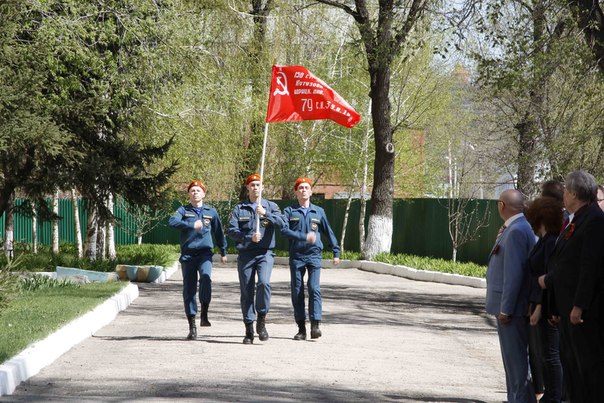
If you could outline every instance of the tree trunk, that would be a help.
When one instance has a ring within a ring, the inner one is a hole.
[[[359,224],[359,250],[362,251],[364,250],[365,240],[365,227],[366,205],[366,199],[368,176],[368,159],[369,137],[370,135],[369,130],[363,140],[362,151],[363,169],[363,173],[361,181],[360,192],[360,201]]]
[[[519,122],[515,127],[517,131],[519,149],[518,156],[517,189],[531,198],[539,192],[535,182],[536,166],[535,166],[537,147],[539,132],[538,119],[543,113],[543,94],[545,91],[546,76],[538,69],[532,72],[533,77],[531,81],[529,94],[530,106],[524,114]],[[533,4],[532,15],[533,29],[532,36],[534,48],[533,57],[537,61],[544,56],[546,52],[543,42],[544,33],[546,28],[545,7],[543,1],[537,1]]]
[[[38,252],[38,246],[37,225],[38,225],[37,218],[37,207],[36,202],[32,203],[32,252],[35,256]]]
[[[371,211],[369,220],[367,237],[363,251],[363,257],[369,260],[373,259],[378,253],[384,252],[389,253],[391,247],[393,227],[392,216],[394,185],[394,146],[392,142],[392,130],[390,114],[391,106],[389,98],[390,80],[390,68],[386,66],[369,67],[369,71],[371,79],[371,90],[370,95],[372,103],[372,118],[375,142],[374,177],[373,183]]]
[[[98,212],[96,207],[94,203],[90,202],[88,206],[88,219],[87,226],[86,239],[84,247],[84,255],[87,259],[92,261],[97,259],[97,246],[98,218]]]
[[[5,255],[11,260],[14,256],[14,215],[15,197],[14,193],[9,196],[5,198],[4,202],[5,214],[5,234],[3,247]]]
[[[73,215],[74,221],[75,239],[77,250],[78,259],[83,257],[83,250],[81,228],[79,213],[78,202],[75,189],[72,189],[71,192],[72,197]]]
[[[530,116],[528,111],[523,120],[516,127],[519,145],[517,163],[518,163],[517,180],[517,189],[526,195],[532,196],[535,189],[535,171],[534,156],[536,140],[535,133],[536,128],[534,122]]]
[[[249,45],[249,62],[246,67],[249,77],[254,105],[254,110],[264,110],[266,103],[266,94],[268,90],[265,78],[265,72],[270,71],[266,49],[266,36],[268,17],[274,6],[274,0],[251,0],[251,14],[253,22],[253,38]],[[251,114],[247,129],[242,140],[243,154],[243,159],[237,170],[239,189],[239,198],[243,200],[247,199],[247,188],[243,184],[248,175],[259,169],[265,123],[261,114]]]
[[[106,239],[107,251],[107,255],[108,259],[112,260],[116,260],[116,251],[114,229],[113,223],[110,219],[107,223],[107,234]],[[107,202],[107,206],[109,211],[113,214],[114,212],[114,202],[113,195],[110,193]]]
[[[55,190],[52,198],[53,214],[54,216],[52,222],[52,236],[51,234],[52,242],[52,254],[58,255],[60,251],[59,248],[59,199],[58,190]]]
[[[97,239],[96,243],[97,249],[97,259],[106,259],[106,226],[107,222],[99,218],[97,229]]]
[[[344,253],[344,245],[346,234],[346,229],[348,221],[350,210],[353,195],[354,187],[355,186],[350,186],[349,190],[346,207],[345,209],[345,213],[343,221],[340,242],[340,251]]]

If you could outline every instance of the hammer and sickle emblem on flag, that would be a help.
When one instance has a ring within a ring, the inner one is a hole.
[[[273,96],[278,95],[285,95],[289,96],[290,95],[287,87],[287,78],[284,72],[281,71],[276,74],[276,78],[277,88],[276,87],[273,93]]]

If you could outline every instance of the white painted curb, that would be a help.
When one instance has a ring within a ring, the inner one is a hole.
[[[332,259],[323,259],[323,268],[339,268],[343,269],[352,268],[382,274],[387,274],[419,281],[424,281],[466,286],[477,288],[486,288],[486,279],[455,274],[436,272],[424,270],[419,270],[405,266],[394,265],[385,263],[361,260],[362,261],[341,260],[339,266],[334,266]],[[289,265],[289,258],[285,257],[275,257],[275,264],[284,265]]]
[[[467,286],[477,288],[486,288],[486,279],[466,276],[456,274],[419,270],[405,266],[401,266],[378,262],[366,261],[357,261],[355,267],[361,270],[384,274],[388,274],[415,280],[442,283],[446,284]]]
[[[40,370],[51,363],[74,346],[92,335],[98,330],[111,322],[119,312],[127,308],[139,295],[138,286],[131,283],[121,291],[86,314],[76,319],[43,340],[36,342],[15,356],[0,365],[0,396],[12,394],[18,385],[22,382],[37,374]]]

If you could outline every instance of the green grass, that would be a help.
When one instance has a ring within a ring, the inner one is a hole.
[[[486,277],[486,266],[479,265],[474,263],[469,263],[455,262],[448,260],[410,255],[400,254],[395,255],[382,253],[376,256],[375,261],[397,265],[401,265],[421,270],[433,271],[482,278]]]
[[[170,266],[179,258],[179,245],[156,245],[152,244],[134,245],[117,245],[116,250],[117,256],[116,260],[100,259],[93,261],[78,258],[75,249],[72,245],[65,244],[60,246],[60,253],[56,255],[51,253],[49,247],[41,246],[38,253],[34,254],[27,250],[21,250],[16,253],[19,264],[17,268],[11,269],[11,271],[50,272],[55,271],[56,266],[70,267],[103,272],[110,272],[115,271],[116,264]],[[4,255],[0,253],[0,269],[10,264]]]
[[[141,244],[143,245],[122,245],[118,246],[116,251],[117,255],[116,264],[141,265],[146,265],[171,266],[180,257],[180,247],[176,245]]]
[[[32,343],[46,337],[74,319],[88,312],[121,290],[127,283],[120,282],[118,283],[95,283],[78,286],[69,285],[65,286],[54,286],[50,285],[34,287],[34,291],[22,291],[13,295],[4,308],[0,312],[0,363],[17,354]],[[45,280],[39,283],[50,283]]]

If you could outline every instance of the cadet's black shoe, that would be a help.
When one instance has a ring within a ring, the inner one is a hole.
[[[189,327],[189,334],[188,334],[186,339],[189,340],[193,340],[197,338],[197,331],[195,323],[195,316],[188,316],[187,319],[188,319]]]
[[[266,315],[264,314],[259,314],[257,320],[256,327],[256,331],[259,336],[260,341],[265,341],[269,339],[269,335],[266,329],[265,325],[265,321]]]
[[[298,333],[292,338],[295,340],[306,340],[307,334],[306,332],[305,321],[303,320],[299,321],[295,321],[298,325]]]
[[[208,315],[209,303],[202,303],[201,306],[200,316],[201,316],[200,322],[200,326],[203,327],[207,327],[211,326],[211,324],[208,319]]]
[[[246,330],[246,334],[243,340],[243,344],[253,344],[254,337],[253,324],[254,323],[247,323],[245,324]]]
[[[321,330],[319,328],[320,321],[316,320],[311,320],[311,339],[316,339],[322,336]]]

